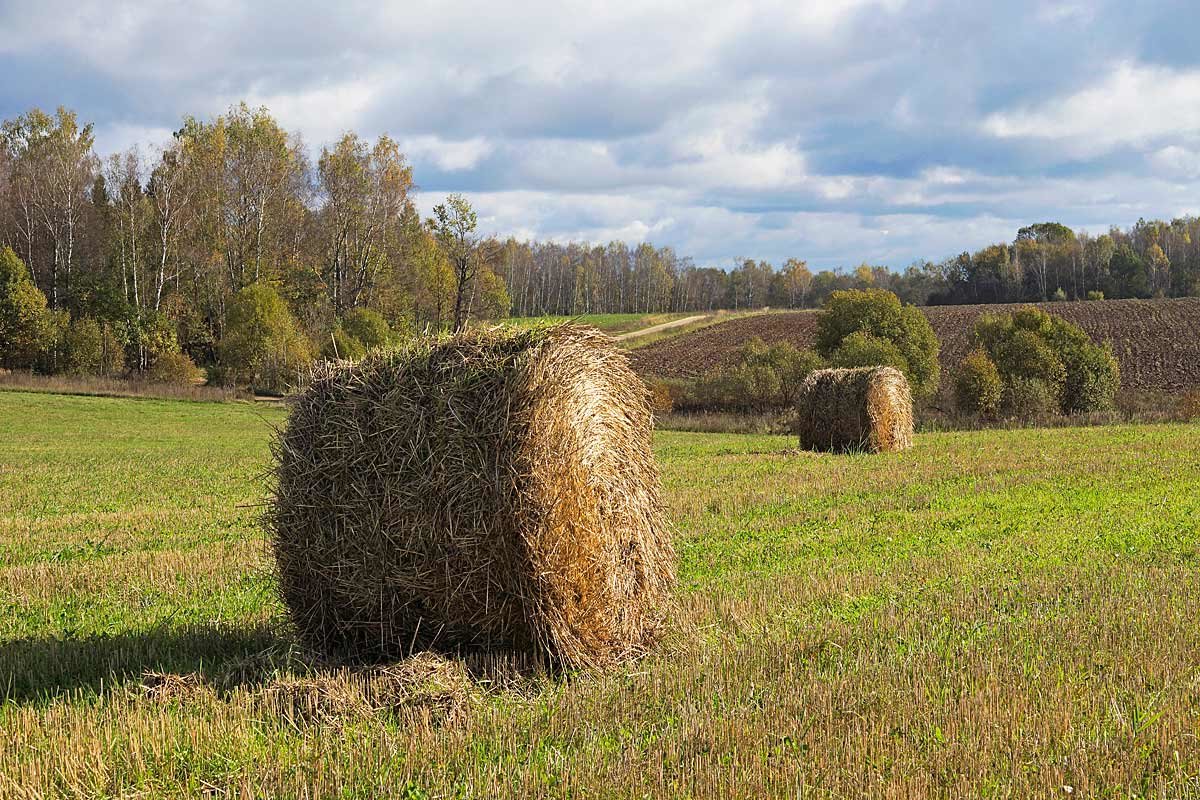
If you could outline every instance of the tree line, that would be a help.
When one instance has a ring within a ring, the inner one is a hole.
[[[834,291],[868,287],[888,289],[909,303],[992,302],[1061,298],[1173,296],[1200,293],[1200,219],[1143,222],[1094,237],[1050,222],[1018,230],[1015,239],[938,262],[919,262],[900,272],[864,264],[853,269],[812,271],[800,257],[774,264],[746,257],[729,270],[699,265],[670,248],[650,245],[530,242],[482,236],[475,212],[462,196],[451,196],[424,220],[414,206],[414,172],[396,140],[385,135],[371,141],[352,132],[314,152],[263,109],[241,104],[212,119],[185,118],[169,143],[152,151],[137,147],[113,154],[96,154],[93,127],[62,107],[51,115],[35,108],[0,125],[0,245],[11,247],[59,320],[89,320],[120,328],[126,348],[172,327],[180,350],[197,363],[216,366],[234,300],[251,286],[278,295],[300,334],[319,347],[336,340],[341,325],[353,311],[370,311],[394,329],[459,328],[473,318],[542,315],[820,306]],[[260,294],[252,301],[280,310]]]
[[[1127,231],[1115,227],[1100,235],[1077,232],[1056,222],[1040,223],[1021,228],[1012,242],[994,244],[935,262],[921,260],[900,271],[864,264],[847,269],[812,271],[804,260],[791,257],[778,266],[750,258],[739,259],[730,270],[699,266],[671,250],[643,243],[633,248],[619,241],[603,245],[505,242],[497,271],[504,282],[515,315],[731,310],[762,307],[821,308],[835,291],[874,288],[890,290],[908,304],[921,305],[1035,302],[1050,300],[1200,296],[1200,218],[1188,217],[1165,222],[1140,220]]]

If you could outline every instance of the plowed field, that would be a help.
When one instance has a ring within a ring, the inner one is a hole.
[[[1123,386],[1134,389],[1175,391],[1200,386],[1200,298],[1086,301],[1040,304],[1043,308],[1081,326],[1095,341],[1110,341],[1121,365]],[[799,346],[810,346],[815,338],[817,311],[767,313],[740,318],[650,345],[631,354],[632,364],[641,374],[671,378],[688,378],[731,362],[744,342],[758,336],[768,343],[790,341]],[[974,322],[983,313],[1005,313],[1021,306],[1014,304],[923,307],[941,343],[941,364],[944,376],[951,373],[970,348]]]

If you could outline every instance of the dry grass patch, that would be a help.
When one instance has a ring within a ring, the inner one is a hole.
[[[50,376],[14,371],[0,374],[0,390],[106,397],[201,401],[206,402],[229,402],[237,400],[253,401],[254,395],[242,389],[195,383],[170,383],[131,379],[90,376]]]

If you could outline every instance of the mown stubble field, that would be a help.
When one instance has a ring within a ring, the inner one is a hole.
[[[1200,424],[924,434],[910,453],[871,457],[797,453],[788,437],[660,433],[655,440],[681,559],[678,607],[663,647],[643,662],[606,676],[532,674],[506,662],[424,658],[404,668],[354,672],[313,666],[290,644],[257,523],[271,425],[282,422],[283,410],[256,406],[0,393],[0,797],[629,797],[1200,796]]]

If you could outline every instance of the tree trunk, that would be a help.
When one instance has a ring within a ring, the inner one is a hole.
[[[454,309],[453,331],[456,333],[461,330],[465,323],[463,316],[463,302],[465,294],[467,279],[467,266],[464,258],[456,266],[456,276],[457,282]]]

